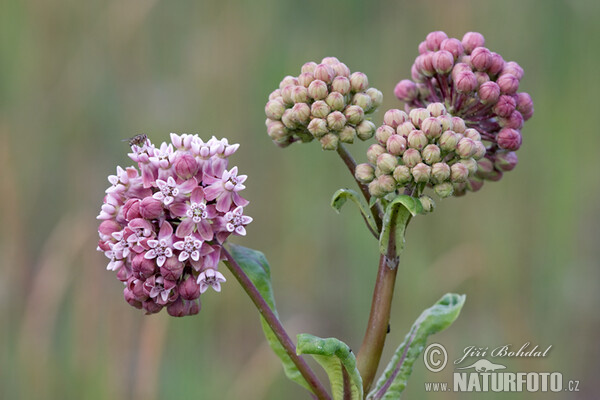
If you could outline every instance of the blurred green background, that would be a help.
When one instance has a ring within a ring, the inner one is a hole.
[[[410,224],[395,295],[390,332],[383,359],[385,364],[418,314],[448,291],[468,294],[467,302],[457,323],[431,340],[445,344],[452,360],[460,356],[465,346],[554,345],[546,359],[504,360],[509,371],[561,371],[566,379],[580,379],[581,392],[573,394],[455,394],[425,393],[423,382],[450,380],[452,367],[433,375],[418,361],[405,397],[424,399],[497,399],[554,398],[593,399],[598,397],[600,306],[600,199],[598,118],[600,3],[596,1],[335,1],[253,2],[132,0],[80,1],[4,0],[0,14],[0,169],[2,222],[0,233],[0,399],[305,399],[306,392],[286,380],[276,359],[264,342],[255,310],[231,275],[222,293],[205,294],[200,315],[176,320],[163,313],[148,318],[122,301],[122,285],[105,268],[106,258],[96,251],[96,218],[107,181],[117,165],[131,165],[123,139],[144,131],[155,143],[167,140],[169,132],[224,136],[242,145],[233,160],[249,178],[247,183],[248,213],[254,217],[248,236],[235,242],[264,251],[270,260],[279,313],[292,334],[307,332],[324,337],[337,336],[358,350],[364,332],[377,266],[377,246],[350,205],[338,216],[329,206],[330,195],[338,188],[355,186],[337,155],[322,151],[317,143],[278,149],[266,135],[263,109],[268,95],[285,75],[298,73],[302,63],[331,55],[369,76],[370,83],[384,92],[383,110],[402,106],[393,96],[394,83],[408,76],[418,45],[428,32],[440,29],[458,38],[471,29],[484,33],[487,46],[525,67],[521,88],[533,95],[536,113],[525,126],[519,168],[475,194],[438,203],[437,211]],[[350,148],[357,159],[364,159],[365,143]]]

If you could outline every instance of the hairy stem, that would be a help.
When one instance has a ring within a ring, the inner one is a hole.
[[[347,150],[342,144],[339,144],[337,152],[340,156],[349,170],[352,176],[355,180],[368,204],[371,198],[367,185],[363,184],[357,180],[354,176],[355,170],[357,165],[351,154]],[[382,219],[383,212],[379,204],[375,204],[370,208],[377,227],[379,231],[381,231],[382,223]]]
[[[266,321],[289,356],[311,388],[316,397],[321,400],[332,400],[327,391],[303,358],[296,353],[296,347],[287,333],[279,320],[267,303],[251,280],[227,250],[224,247],[222,250],[226,258],[225,264],[236,278],[249,296],[257,308],[259,312]]]

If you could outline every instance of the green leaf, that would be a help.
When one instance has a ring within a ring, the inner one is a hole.
[[[236,245],[230,245],[231,253],[233,257],[255,285],[276,316],[278,316],[275,305],[270,275],[270,268],[267,260],[262,252]],[[261,315],[261,322],[264,334],[271,348],[280,359],[287,377],[312,392],[312,390],[278,340],[271,328]]]
[[[381,254],[388,255],[388,251],[390,236],[393,227],[395,234],[394,236],[395,240],[396,252],[395,256],[399,255],[404,248],[405,239],[404,238],[405,229],[411,217],[423,212],[423,208],[419,200],[413,197],[406,195],[400,195],[393,200],[387,205],[382,223],[383,227],[380,236],[379,243],[379,247]]]
[[[367,204],[364,200],[356,191],[348,189],[338,189],[334,194],[331,201],[331,206],[339,213],[343,205],[349,200],[353,201],[358,207],[363,217],[368,224],[372,231],[376,232],[378,231],[377,226],[375,222]]]
[[[429,336],[445,329],[452,324],[459,314],[465,301],[465,295],[451,294],[445,294],[436,304],[424,311],[416,321],[402,343],[397,349],[389,364],[377,382],[375,387],[367,396],[367,400],[399,400],[413,369],[413,365],[424,349]]]
[[[351,398],[353,400],[362,400],[363,396],[362,379],[358,371],[356,364],[356,359],[350,348],[346,344],[335,338],[328,338],[324,339],[308,334],[298,334],[297,354],[311,354],[319,364],[324,368],[328,375],[334,400],[342,400],[344,397],[344,379],[342,367],[344,368],[349,378],[349,383]]]

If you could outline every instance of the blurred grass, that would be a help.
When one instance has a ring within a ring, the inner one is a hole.
[[[200,316],[178,320],[160,316],[145,317],[122,301],[121,287],[112,274],[104,271],[105,258],[95,251],[97,213],[108,176],[118,164],[129,164],[122,139],[143,131],[159,143],[172,131],[226,136],[243,146],[233,160],[248,176],[249,213],[255,218],[248,237],[237,242],[263,250],[271,261],[279,311],[291,331],[338,337],[358,349],[365,326],[376,269],[377,248],[350,205],[339,217],[327,205],[336,188],[354,186],[336,155],[322,152],[313,144],[281,150],[272,145],[265,133],[263,107],[267,97],[284,75],[297,73],[304,62],[335,54],[352,69],[368,73],[371,84],[385,92],[384,110],[399,105],[391,92],[397,80],[408,76],[417,45],[430,30],[441,29],[458,38],[471,29],[484,33],[489,47],[525,67],[522,89],[532,94],[537,112],[525,128],[519,167],[502,180],[462,199],[440,202],[436,214],[415,220],[410,227],[396,292],[391,331],[383,359],[387,360],[421,310],[450,290],[468,294],[467,304],[456,324],[433,340],[443,343],[453,357],[469,345],[493,346],[528,342],[554,348],[546,359],[506,361],[511,371],[562,371],[566,379],[580,379],[583,391],[568,398],[592,399],[600,359],[599,277],[600,198],[596,96],[600,87],[597,71],[600,7],[597,1],[381,1],[281,2],[258,0],[252,2],[74,1],[4,0],[0,14],[0,170],[2,218],[0,248],[0,399],[124,398],[303,399],[306,393],[287,381],[263,341],[255,311],[231,278],[222,293],[204,295]],[[424,393],[423,382],[449,379],[451,370],[432,375],[418,362],[406,398],[439,399],[441,395]],[[544,394],[489,394],[485,398],[546,398]],[[358,143],[351,150],[360,159],[366,146]],[[477,395],[447,394],[444,398],[481,398]]]

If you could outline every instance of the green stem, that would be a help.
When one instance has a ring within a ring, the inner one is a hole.
[[[224,248],[221,249],[226,258],[223,262],[229,269],[239,282],[251,299],[257,308],[259,312],[266,321],[292,361],[296,366],[318,399],[323,400],[331,400],[331,398],[326,390],[304,359],[296,353],[296,347],[287,333],[279,320],[260,293],[258,289],[228,251]]]

